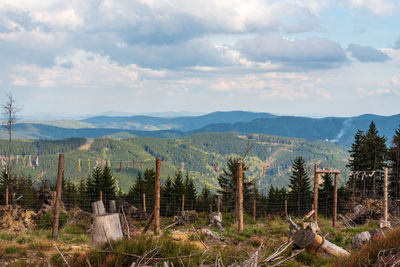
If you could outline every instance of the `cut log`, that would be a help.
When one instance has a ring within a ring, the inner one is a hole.
[[[102,215],[106,213],[105,210],[104,205],[102,201],[91,202],[92,207],[92,211],[94,215]]]
[[[117,212],[116,205],[116,201],[114,200],[110,200],[109,203],[110,209],[110,213],[115,213]]]
[[[95,215],[93,218],[92,233],[92,246],[95,247],[110,241],[111,240],[116,240],[122,238],[123,236],[121,225],[119,217],[119,214],[114,213],[112,214]]]
[[[222,213],[220,212],[212,212],[209,216],[208,220],[208,224],[210,225],[214,225],[218,227],[221,231],[225,231],[225,230],[222,225]]]
[[[320,235],[314,233],[309,229],[301,229],[296,232],[293,237],[294,244],[301,248],[307,248],[312,249],[318,251],[322,251],[335,256],[347,256],[351,254],[342,248],[336,245],[325,239]]]

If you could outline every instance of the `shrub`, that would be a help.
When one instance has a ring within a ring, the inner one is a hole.
[[[51,229],[53,224],[53,214],[49,212],[45,212],[47,213],[42,214],[39,220],[38,227],[42,229]],[[59,229],[60,229],[65,225],[69,218],[69,214],[64,212],[60,212],[59,221]]]

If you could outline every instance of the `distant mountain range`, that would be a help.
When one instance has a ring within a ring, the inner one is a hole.
[[[288,137],[328,140],[339,144],[348,145],[353,142],[354,135],[357,130],[367,130],[371,120],[375,122],[380,134],[385,136],[390,142],[395,130],[400,125],[400,114],[389,116],[382,116],[369,114],[353,117],[342,118],[338,117],[314,118],[290,116],[279,116],[268,113],[259,113],[240,111],[231,111],[227,112],[216,112],[199,116],[174,117],[170,118],[150,116],[100,116],[92,117],[78,121],[74,120],[62,120],[50,121],[28,120],[18,122],[14,127],[14,139],[59,139],[71,137],[85,137],[89,138],[108,137],[118,139],[133,137],[179,138],[197,133],[210,132],[230,132],[234,131],[243,134],[257,133]],[[0,130],[0,139],[6,139],[8,133],[3,126]]]

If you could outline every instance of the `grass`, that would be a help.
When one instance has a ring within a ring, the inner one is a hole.
[[[385,237],[380,237],[374,238],[373,242],[366,243],[361,250],[352,252],[352,254],[348,257],[339,258],[335,263],[335,266],[351,267],[360,266],[370,266],[376,263],[378,257],[378,253],[382,251],[400,247],[400,228],[385,232]]]
[[[244,261],[263,243],[264,248],[260,252],[260,256],[265,258],[273,253],[279,245],[287,239],[288,233],[288,223],[281,217],[258,218],[256,222],[249,216],[245,216],[245,228],[242,233],[238,233],[234,213],[223,213],[223,220],[224,232],[214,226],[207,228],[221,237],[223,241],[207,236],[200,232],[194,233],[191,225],[176,226],[164,231],[157,237],[152,237],[152,230],[145,235],[137,234],[130,240],[126,239],[112,242],[112,250],[107,243],[102,247],[90,250],[90,235],[84,230],[88,228],[88,222],[77,222],[67,225],[60,230],[57,245],[72,266],[87,266],[86,258],[90,260],[92,266],[120,266],[129,265],[137,258],[131,255],[143,256],[147,251],[153,251],[145,257],[160,258],[182,256],[195,254],[192,258],[181,258],[185,265],[198,266],[199,262],[204,260],[204,264],[213,264],[219,254],[225,266]],[[14,234],[5,232],[0,234],[0,267],[5,262],[10,262],[14,259],[21,259],[9,266],[30,266],[31,262],[26,262],[22,259],[35,259],[34,266],[50,263],[54,266],[62,266],[62,260],[55,249],[51,236],[51,229],[35,229],[26,233]],[[348,250],[351,250],[351,240],[356,234],[366,230],[377,228],[377,222],[369,222],[365,225],[352,228],[347,228],[339,223],[337,228],[333,230],[331,219],[320,217],[318,223],[323,234],[328,234],[327,239],[332,242]],[[342,265],[341,259],[336,262],[336,258],[309,251],[304,251],[291,260],[285,262],[282,266],[333,266],[358,266],[356,265]],[[369,251],[370,259],[363,254],[353,253],[354,261],[364,260],[367,265],[373,260],[374,253]],[[208,214],[200,213],[198,221],[193,224],[195,228],[206,227]],[[174,230],[179,230],[185,234],[187,238],[180,241],[175,240]],[[172,218],[161,218],[161,229],[172,223]],[[135,229],[141,229],[146,222],[134,221]],[[205,249],[198,238],[210,249],[204,255],[198,253]],[[282,254],[283,258],[291,255],[291,247]],[[171,259],[175,266],[182,266],[179,259]],[[149,261],[150,266],[156,262]]]

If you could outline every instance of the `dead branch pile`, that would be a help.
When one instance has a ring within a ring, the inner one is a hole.
[[[143,221],[148,220],[149,216],[147,213],[140,209],[139,209],[125,201],[120,205],[120,210],[122,213],[122,209],[129,221],[129,217],[137,221]]]
[[[380,200],[369,199],[361,200],[361,204],[358,204],[353,207],[352,212],[339,216],[339,217],[344,223],[344,224],[349,226],[356,225],[360,225],[365,224],[367,220],[379,220],[383,215],[383,202]]]
[[[208,221],[208,225],[211,226],[217,226],[221,231],[225,231],[225,230],[222,225],[222,213],[220,212],[212,212],[209,216]]]
[[[21,207],[17,205],[10,205],[8,206],[0,206],[0,230],[6,230],[12,232],[24,232],[31,229],[35,227],[38,219],[38,214],[31,210]]]
[[[174,216],[173,221],[175,224],[176,225],[184,225],[194,223],[198,220],[198,215],[196,211],[181,211],[181,215],[178,216]]]

